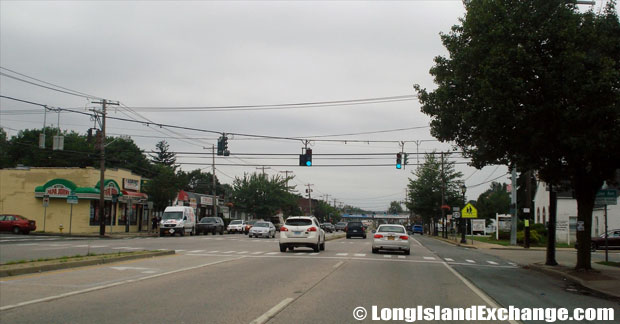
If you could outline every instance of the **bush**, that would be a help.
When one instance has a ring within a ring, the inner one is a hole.
[[[541,237],[536,230],[532,230],[531,228],[530,233],[530,243],[532,244],[536,244],[540,242],[541,241]],[[523,231],[518,231],[517,234],[517,243],[523,243],[524,241],[525,232]]]
[[[535,230],[539,235],[544,236],[546,237],[548,232],[546,226],[543,224],[537,223],[539,224],[532,224],[530,228],[531,230]]]

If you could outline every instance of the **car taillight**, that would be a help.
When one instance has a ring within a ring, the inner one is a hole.
[[[284,226],[283,225],[280,229],[280,231],[289,231],[287,230],[289,229]]]
[[[403,240],[408,240],[408,236],[400,236],[400,239]]]
[[[307,231],[308,232],[313,232],[317,231],[317,228],[313,226],[313,227],[308,228]]]
[[[379,238],[383,238],[383,235],[379,234],[375,234],[374,237],[374,238],[379,239]]]
[[[345,227],[344,229],[345,233],[347,231],[347,227]]]

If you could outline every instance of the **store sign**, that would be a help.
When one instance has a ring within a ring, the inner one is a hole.
[[[114,183],[110,182],[110,184],[109,182],[105,188],[104,186],[104,195],[106,196],[119,195],[119,193],[120,193],[118,188]]]
[[[48,187],[45,192],[45,195],[47,195],[50,197],[62,197],[62,198],[66,197],[71,194],[71,189],[61,184],[55,184],[55,185]]]
[[[190,207],[191,207],[195,209],[197,207],[197,203],[195,198],[190,198]]]
[[[123,178],[123,189],[130,190],[139,191],[140,185],[140,184],[139,180],[135,179],[131,179]]]
[[[201,196],[200,199],[200,204],[203,205],[213,205],[213,199],[214,198],[210,197]]]

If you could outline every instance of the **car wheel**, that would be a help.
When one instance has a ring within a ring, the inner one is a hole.
[[[219,234],[222,235],[224,234],[224,230],[222,230],[224,229],[220,230]]]
[[[185,231],[183,228],[180,232],[179,230],[179,235],[183,237],[184,235],[185,237]]]
[[[288,248],[290,251],[294,251],[294,247],[293,246],[289,246]]]
[[[216,235],[216,229],[214,228],[212,232],[212,235]]]
[[[280,244],[280,252],[286,252],[287,248],[285,245]]]
[[[352,236],[348,235],[347,234],[346,239],[350,239],[351,237]]]
[[[368,237],[365,235],[364,234],[363,239],[366,239]]]
[[[317,244],[313,246],[313,250],[315,253],[320,251],[320,245],[318,242]]]
[[[12,231],[14,234],[20,234],[21,231],[19,227],[14,227]]]
[[[324,242],[320,244],[320,250],[323,251],[325,250],[325,242]]]
[[[406,250],[404,254],[406,255],[410,255],[410,250]]]
[[[372,248],[372,253],[374,254],[378,253],[378,249],[374,248]]]

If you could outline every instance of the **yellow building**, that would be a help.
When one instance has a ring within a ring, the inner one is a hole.
[[[36,221],[36,231],[71,233],[99,233],[99,187],[100,171],[91,167],[79,168],[20,167],[13,169],[0,169],[0,214],[17,214]],[[149,231],[149,216],[146,194],[140,192],[142,177],[127,170],[119,169],[106,169],[104,187],[106,233]]]

